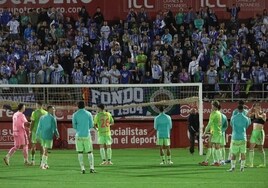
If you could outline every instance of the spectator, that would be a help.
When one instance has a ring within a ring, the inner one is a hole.
[[[104,17],[101,11],[100,7],[97,7],[96,11],[93,16],[94,22],[96,23],[97,27],[97,29],[99,29],[101,25],[102,25],[104,21]]]
[[[189,83],[191,81],[190,78],[189,74],[187,73],[185,68],[182,68],[182,70],[179,74],[179,82],[182,83]]]
[[[232,7],[227,7],[226,10],[227,12],[231,12],[230,13],[231,18],[234,18],[236,21],[238,18],[238,16],[240,11],[240,7],[235,4],[232,4]]]
[[[123,65],[122,70],[120,70],[120,75],[121,75],[120,79],[120,83],[123,84],[129,84],[130,82],[131,77],[131,73],[126,67],[126,65]]]

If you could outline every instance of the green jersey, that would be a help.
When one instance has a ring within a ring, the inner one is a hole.
[[[110,125],[114,123],[114,121],[111,114],[108,112],[99,112],[94,118],[94,126],[95,124],[98,129],[98,132],[99,136],[109,136],[111,135],[110,126]]]
[[[34,111],[33,111],[31,115],[31,121],[35,122],[34,123],[31,128],[32,133],[33,132],[36,132],[39,122],[39,121],[42,116],[48,114],[46,113],[48,112],[43,109],[38,109]]]
[[[213,135],[221,135],[222,133],[222,115],[220,111],[216,110],[214,111],[212,111],[210,115],[208,124],[206,128],[205,129],[205,133],[209,131]]]

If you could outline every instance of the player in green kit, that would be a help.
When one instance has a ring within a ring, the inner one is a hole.
[[[160,146],[160,156],[162,161],[161,161],[160,165],[166,164],[164,149],[166,149],[167,163],[168,164],[173,164],[173,162],[171,160],[170,141],[170,131],[172,128],[172,121],[170,116],[164,113],[164,109],[163,106],[160,106],[159,108],[160,114],[154,118],[154,128],[157,132],[157,142],[156,144]]]
[[[59,133],[57,127],[57,121],[55,115],[55,108],[52,106],[48,106],[47,111],[48,109],[48,113],[40,118],[38,126],[36,133],[37,138],[40,138],[41,142],[41,145],[43,149],[42,161],[41,162],[40,168],[44,170],[49,168],[48,165],[47,161],[48,159],[48,149],[52,149],[53,143],[53,136],[55,135],[58,140],[59,136]]]
[[[114,121],[111,114],[110,113],[105,111],[105,108],[103,104],[99,104],[98,107],[98,112],[94,119],[94,123],[95,127],[98,131],[98,144],[100,144],[100,153],[102,160],[101,166],[102,165],[111,165],[113,164],[111,160],[112,156],[112,151],[111,147],[112,141],[111,135],[110,126],[114,124]],[[106,147],[106,153],[105,150],[105,145]],[[106,157],[107,155],[107,159]]]
[[[45,109],[44,111],[42,102],[37,102],[36,105],[36,110],[32,112],[31,117],[30,137],[31,141],[31,164],[34,165],[35,165],[35,160],[36,146],[39,141],[39,143],[42,141],[38,140],[37,141],[36,133],[39,122],[39,120],[42,116],[47,114],[47,110],[46,112]],[[40,148],[40,162],[42,159],[42,148]]]
[[[238,103],[238,106],[242,105],[243,107],[243,109],[242,114],[247,115],[248,111],[246,108],[245,110],[244,101],[240,100]],[[228,159],[224,162],[226,163],[230,163],[231,161],[231,154],[232,156],[231,151],[231,145],[232,145],[230,142],[229,154],[228,155]],[[237,108],[232,112],[232,116],[233,116],[239,113],[238,108]]]
[[[222,138],[220,146],[221,148],[221,160],[220,162],[223,166],[225,163],[225,153],[226,137],[225,139],[226,134],[225,134],[228,127],[228,121],[226,115],[221,112],[222,118]],[[221,107],[220,104],[218,110],[221,110]]]
[[[260,104],[261,103],[256,102],[248,112],[247,116],[252,119],[253,127],[253,128],[250,139],[249,154],[249,163],[248,167],[253,167],[254,157],[254,149],[257,144],[261,157],[261,161],[262,161],[261,165],[256,166],[261,168],[266,167],[266,156],[265,151],[263,147],[265,139],[265,136],[264,127],[266,120],[266,114],[263,110]]]
[[[220,105],[218,101],[213,101],[211,105],[212,105],[212,111],[210,115],[208,124],[206,127],[202,137],[203,137],[204,140],[206,134],[209,132],[210,132],[210,141],[212,145],[212,149],[213,147],[215,150],[215,161],[213,165],[214,166],[220,166],[221,153],[220,149],[220,145],[222,142],[222,116],[220,111],[218,110]],[[207,161],[205,161],[203,162],[198,164],[205,166],[207,166]],[[212,154],[214,153],[213,151]]]
[[[235,115],[231,117],[232,136],[231,147],[230,147],[232,155],[231,160],[231,169],[227,170],[232,173],[235,169],[236,160],[236,156],[237,154],[241,154],[241,164],[240,171],[242,172],[244,171],[246,154],[246,147],[247,143],[246,130],[249,126],[251,123],[250,119],[246,116],[243,113],[243,105],[239,105],[238,108],[238,113]]]
[[[81,169],[81,173],[85,175],[85,168],[83,160],[83,154],[84,152],[88,154],[88,159],[90,167],[90,173],[94,173],[96,172],[94,168],[94,163],[93,148],[92,141],[90,133],[90,129],[94,127],[93,122],[93,117],[91,113],[85,109],[85,105],[84,101],[80,101],[79,103],[78,101],[78,110],[73,114],[72,121],[72,125],[76,132],[75,141],[76,146],[76,150],[78,153],[78,159]]]

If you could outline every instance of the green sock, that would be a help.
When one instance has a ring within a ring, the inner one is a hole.
[[[215,148],[212,148],[211,154],[213,159],[213,161],[214,163],[216,159],[215,156],[216,152],[215,154]]]
[[[42,158],[41,162],[41,166],[44,166],[46,164],[45,161],[45,155],[43,155]]]
[[[205,161],[208,162],[209,159],[211,155],[212,150],[211,152],[211,150],[213,149],[209,148],[208,149],[206,155]]]
[[[80,153],[78,155],[78,160],[81,167],[82,170],[84,167],[83,159],[83,155],[84,154]]]
[[[225,154],[226,156],[225,147],[222,147],[221,152],[222,150],[221,154],[222,152],[222,160],[225,160]]]
[[[162,159],[160,160],[165,161],[165,156],[164,155],[159,157]]]
[[[264,150],[261,154],[261,161],[264,166],[266,166],[266,155]]]
[[[94,158],[93,153],[88,153],[88,159],[90,167],[90,169],[94,169]]]
[[[167,155],[167,160],[169,160],[170,161],[171,159],[171,155],[169,155],[168,157]]]
[[[244,168],[245,166],[245,160],[241,160],[240,168]]]
[[[235,168],[236,162],[236,160],[231,160],[231,168]]]
[[[221,158],[221,150],[220,149],[216,149],[215,152],[216,158],[216,162],[219,162]]]
[[[107,155],[108,161],[111,161],[112,155],[112,149],[111,148],[107,148]]]
[[[254,151],[249,151],[249,163],[251,167],[253,165],[254,157]]]
[[[105,150],[104,148],[100,148],[100,152],[101,158],[103,161],[106,161]]]
[[[45,163],[47,166],[48,162],[48,156],[45,156]]]

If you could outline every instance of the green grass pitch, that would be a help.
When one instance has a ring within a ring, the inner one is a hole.
[[[48,187],[46,188],[63,187],[82,188],[89,187],[96,188],[100,187],[117,188],[131,188],[142,187],[146,188],[171,187],[196,187],[200,188],[205,187],[219,188],[223,187],[248,188],[268,188],[268,168],[246,168],[244,172],[240,172],[238,163],[235,173],[225,172],[230,168],[230,164],[218,167],[211,166],[205,167],[197,165],[204,159],[204,156],[199,156],[198,154],[190,155],[187,149],[172,149],[172,161],[175,163],[171,166],[160,166],[159,149],[113,149],[113,161],[114,165],[110,166],[99,166],[100,160],[99,150],[95,149],[94,153],[96,174],[90,174],[88,164],[86,170],[86,174],[81,174],[75,150],[52,150],[49,156],[48,162],[50,167],[48,170],[41,170],[38,165],[27,167],[23,165],[23,159],[21,151],[16,152],[10,161],[10,166],[6,166],[2,161],[0,168],[0,187],[3,188],[9,187],[13,188],[18,187],[35,188]],[[260,157],[255,151],[256,164],[259,164]],[[1,149],[0,155],[3,159],[7,151]],[[83,161],[87,162],[86,154]],[[36,158],[39,159],[39,153]]]

